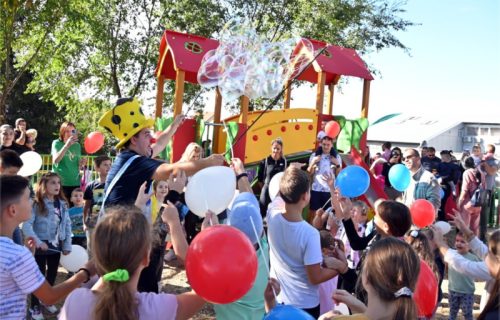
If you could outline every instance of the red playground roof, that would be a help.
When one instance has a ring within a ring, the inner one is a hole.
[[[342,76],[342,75],[358,77],[368,80],[373,80],[373,77],[362,60],[354,49],[350,49],[328,44],[319,40],[307,39],[312,43],[315,53],[322,49],[326,46],[326,49],[317,58],[298,78],[300,80],[304,80],[313,83],[318,83],[318,72],[326,72],[326,79],[325,84],[329,84],[333,82],[337,76]],[[295,50],[300,50],[302,43],[299,43]]]
[[[166,30],[161,38],[159,54],[159,60],[155,72],[156,77],[163,75],[165,78],[175,80],[177,70],[181,70],[185,71],[185,82],[198,83],[197,78],[197,74],[200,67],[203,56],[209,51],[217,48],[220,44],[217,40],[205,38],[200,36]],[[308,81],[312,83],[317,83],[318,77],[318,72],[326,71],[326,80],[325,84],[330,84],[339,76],[345,75],[357,77],[369,80],[374,80],[362,59],[359,56],[354,49],[350,49],[328,44],[324,42],[310,39],[315,52],[322,49],[326,46],[326,50],[304,71],[298,79]],[[295,47],[295,53],[302,48],[302,41]]]
[[[185,71],[185,82],[197,83],[197,74],[200,67],[202,58],[209,50],[216,49],[219,44],[218,40],[208,39],[200,36],[181,33],[169,30],[165,30],[160,43],[159,58],[158,64],[155,73],[156,77],[162,75],[168,79],[176,80],[176,70],[181,70]]]

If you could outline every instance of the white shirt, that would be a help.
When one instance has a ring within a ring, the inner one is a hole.
[[[320,160],[317,164],[318,168],[314,173],[312,179],[312,190],[319,192],[330,192],[330,189],[326,181],[321,177],[325,174],[330,172],[334,172],[331,167],[332,163],[330,154],[322,154]],[[309,160],[309,165],[311,165],[314,158],[316,157],[314,153],[312,153]],[[336,158],[340,166],[342,166],[342,160],[339,154]]]
[[[272,211],[268,217],[268,230],[270,250],[270,262],[271,266],[270,275],[279,281],[281,287],[281,291],[277,298],[279,302],[292,305],[299,308],[311,308],[316,307],[319,303],[319,294],[318,285],[314,285],[309,282],[306,271],[305,266],[317,264],[322,262],[322,257],[319,232],[305,221],[295,222],[287,221],[280,212]]]
[[[24,319],[26,314],[26,307],[27,295],[37,290],[45,281],[45,279],[38,267],[32,254],[26,247],[15,244],[10,238],[4,237],[0,237],[0,319]]]

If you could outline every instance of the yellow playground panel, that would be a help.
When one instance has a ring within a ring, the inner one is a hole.
[[[318,128],[318,114],[317,109],[295,108],[293,109],[272,110],[266,112],[261,116],[256,125],[252,126],[245,136],[245,157],[244,162],[248,164],[257,162],[270,155],[271,141],[279,137],[284,141],[284,154],[288,155],[315,149],[316,143],[316,139]],[[218,134],[218,150],[213,151],[217,153],[224,153],[226,144],[227,134]],[[261,115],[263,111],[248,112],[247,122],[249,127]],[[225,122],[241,122],[241,114],[225,119]],[[223,130],[223,127],[219,127],[214,130]]]

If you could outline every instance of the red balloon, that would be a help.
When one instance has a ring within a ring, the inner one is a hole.
[[[255,249],[245,234],[233,227],[225,225],[215,225],[204,230],[197,235],[189,246],[186,258],[186,272],[189,283],[195,292],[204,299],[212,303],[225,304],[233,302],[244,296],[251,288],[256,278],[258,263]]]
[[[410,210],[412,218],[414,224],[420,228],[423,228],[433,223],[435,219],[435,213],[436,211],[432,203],[427,200],[423,199],[418,199],[411,205]]]
[[[340,128],[339,124],[335,121],[330,121],[326,124],[325,129],[325,131],[326,135],[332,138],[336,138],[340,132]]]
[[[437,303],[438,291],[438,283],[436,277],[434,273],[428,264],[424,261],[420,259],[420,271],[414,295],[414,299],[418,309],[418,317],[431,317],[435,309]]]
[[[92,154],[96,152],[100,149],[101,149],[104,144],[104,136],[101,132],[95,131],[96,132],[91,132],[86,138],[84,142],[84,147],[87,154]]]

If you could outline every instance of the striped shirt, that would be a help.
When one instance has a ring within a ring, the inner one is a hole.
[[[25,319],[27,295],[35,291],[44,283],[45,279],[38,267],[33,256],[26,247],[15,244],[10,238],[4,237],[0,237],[0,319]]]

